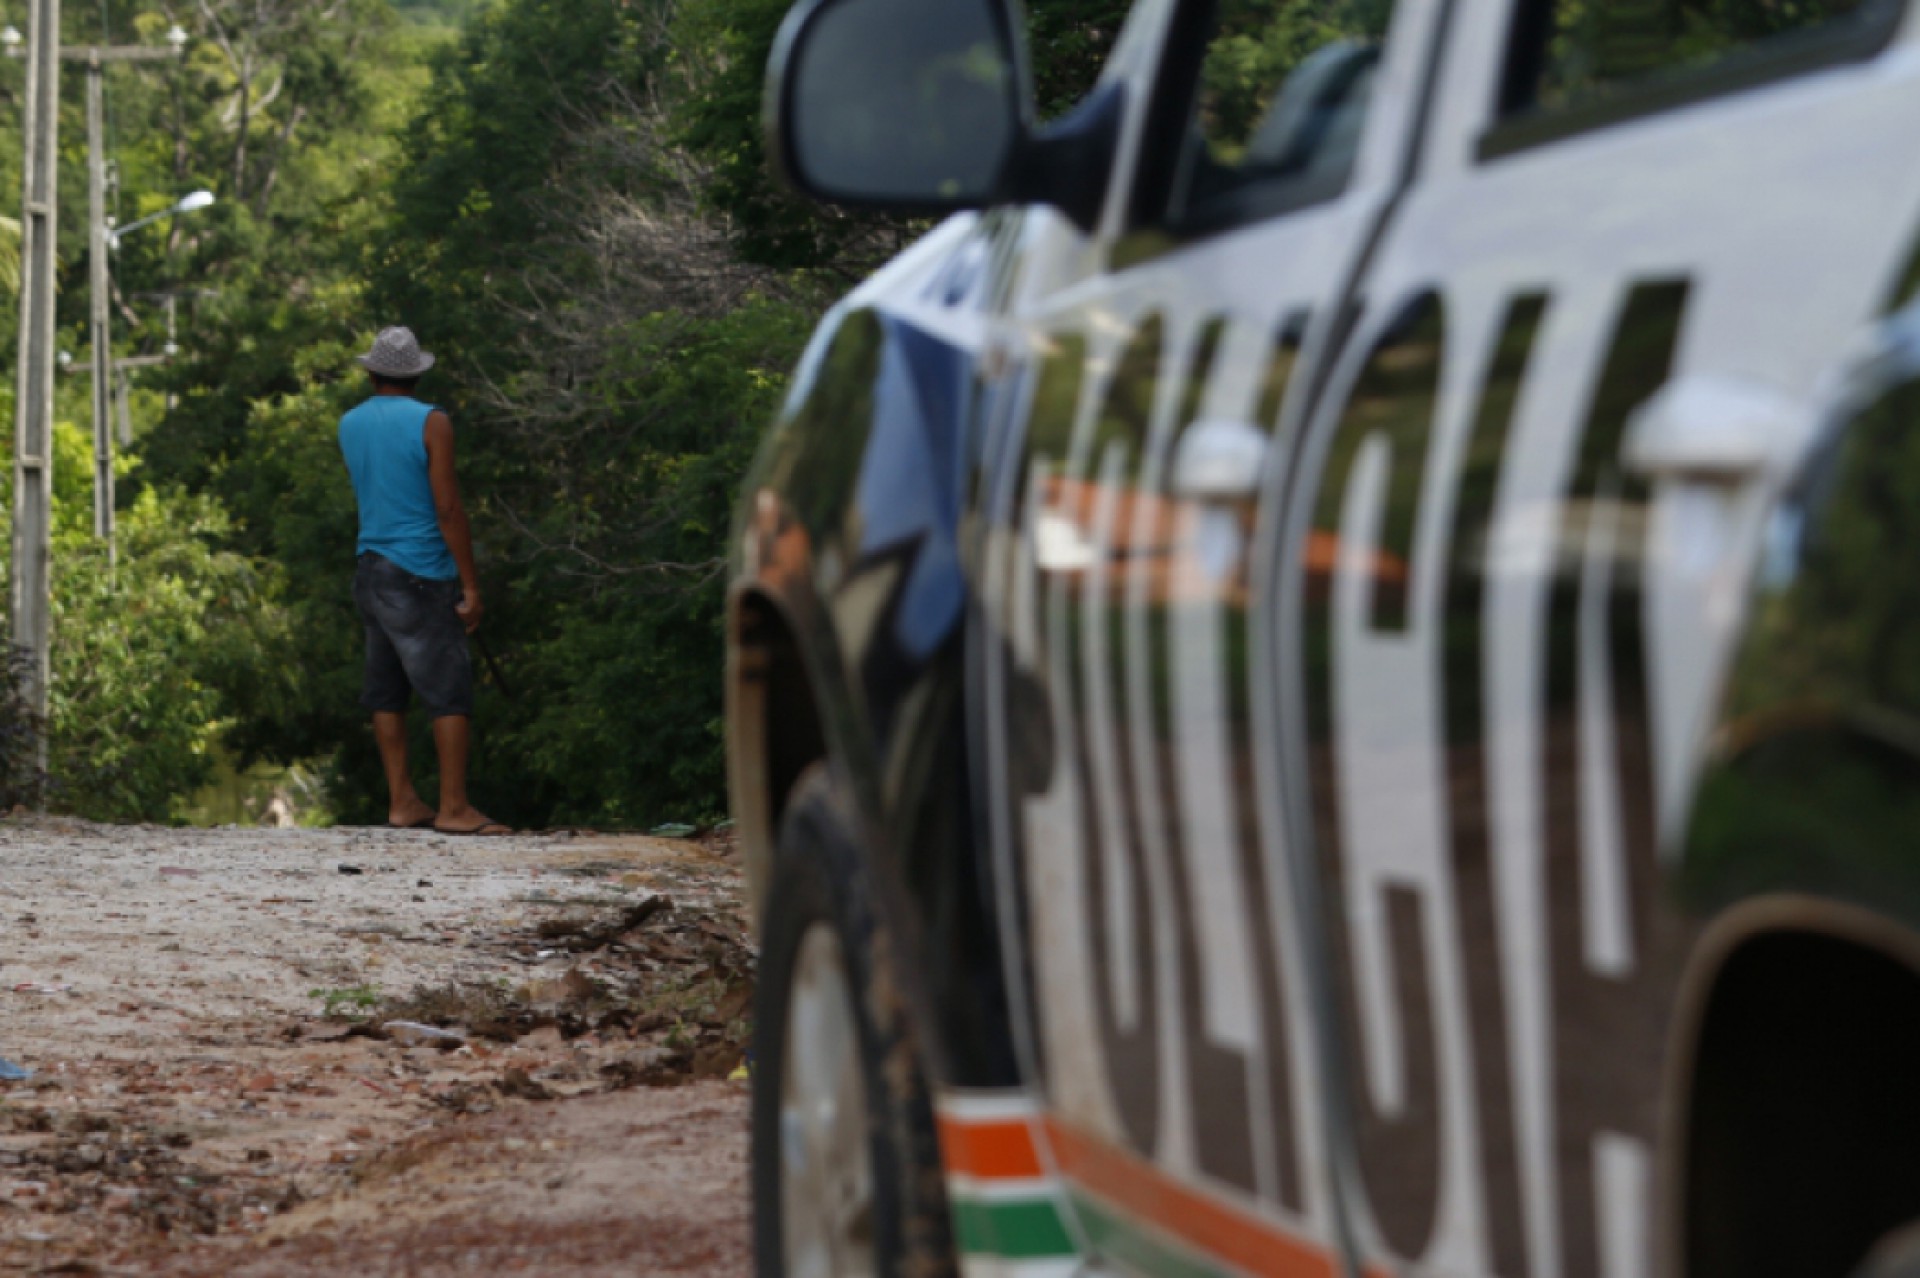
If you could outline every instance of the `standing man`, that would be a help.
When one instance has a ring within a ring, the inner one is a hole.
[[[445,834],[490,835],[511,833],[470,805],[466,790],[473,678],[466,638],[478,625],[483,613],[468,524],[456,480],[453,428],[448,414],[413,397],[418,380],[436,362],[405,326],[381,330],[369,352],[355,358],[371,377],[374,395],[340,421],[339,441],[355,490],[359,514],[358,564],[353,593],[365,625],[366,653],[362,705],[370,714],[390,793],[389,825],[396,828],[431,828]],[[417,693],[431,716],[440,769],[440,804],[437,814],[417,794],[408,770],[405,720],[410,693]]]

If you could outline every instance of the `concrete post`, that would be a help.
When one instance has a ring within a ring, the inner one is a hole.
[[[133,441],[133,431],[130,410],[130,380],[127,372],[122,370],[117,373],[115,385],[118,413],[119,442],[123,448],[131,445]]]
[[[165,298],[167,329],[167,336],[164,353],[170,358],[178,353],[177,328],[177,309],[178,293],[168,292]],[[165,409],[169,414],[177,408],[178,398],[170,383],[165,398]]]
[[[103,65],[97,49],[87,61],[87,115],[89,168],[90,338],[92,345],[92,426],[94,445],[94,528],[96,536],[107,542],[110,564],[116,558],[112,418],[113,375],[110,330],[110,293],[108,228],[106,223],[103,106]]]
[[[25,97],[19,352],[16,388],[16,431],[10,603],[14,644],[30,654],[28,700],[44,723],[48,702],[50,634],[50,581],[55,349],[54,341],[60,43],[60,0],[30,0]],[[40,762],[46,764],[46,742],[43,734],[39,743]]]

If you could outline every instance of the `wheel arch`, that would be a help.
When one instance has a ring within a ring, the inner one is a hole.
[[[1920,507],[1909,499],[1920,479],[1920,304],[1882,321],[1866,355],[1837,379],[1821,424],[1771,510],[1741,641],[1669,868],[1668,889],[1685,912],[1708,921],[1678,988],[1662,1106],[1657,1255],[1672,1278],[1847,1275],[1880,1236],[1920,1216],[1920,843],[1920,682],[1909,654],[1920,650],[1920,584],[1887,566],[1907,561],[1920,543]]]
[[[758,919],[764,900],[781,819],[794,785],[812,764],[832,758],[815,675],[800,633],[782,599],[765,589],[750,587],[735,592],[729,608],[726,695],[728,773],[731,805],[741,843],[753,915]]]
[[[1704,934],[1680,991],[1665,1100],[1660,1233],[1662,1271],[1677,1278],[1842,1277],[1886,1234],[1920,1216],[1920,1034],[1920,934],[1875,910],[1822,897],[1781,894],[1742,902],[1721,914]]]

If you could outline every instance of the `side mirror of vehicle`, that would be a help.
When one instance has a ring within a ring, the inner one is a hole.
[[[1076,113],[1071,126],[1035,136],[1016,36],[1015,16],[1007,0],[803,0],[787,15],[769,66],[766,102],[770,151],[782,176],[800,192],[829,203],[915,214],[944,213],[1002,202],[1032,200],[1057,205],[1084,225],[1091,225],[1110,160],[1112,129],[1097,127],[1110,112]]]

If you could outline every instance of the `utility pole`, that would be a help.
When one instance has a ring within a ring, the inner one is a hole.
[[[110,568],[118,562],[113,523],[114,508],[113,443],[110,428],[112,386],[109,323],[109,291],[108,246],[106,220],[102,64],[96,49],[87,62],[86,117],[88,134],[90,335],[93,373],[91,391],[94,444],[94,534],[108,543]]]
[[[103,75],[106,62],[155,61],[176,57],[184,43],[184,32],[171,48],[140,46],[94,46],[60,51],[63,58],[85,61],[87,73],[87,118],[89,155],[90,259],[90,331],[92,346],[92,424],[94,440],[94,533],[107,543],[110,565],[116,560],[112,403],[114,387],[110,332],[110,290],[109,255],[112,239],[105,204],[106,167],[103,118]]]
[[[104,62],[158,59],[178,55],[187,38],[177,25],[166,36],[171,49],[106,47],[71,49],[60,46],[61,0],[29,0],[29,33],[24,39],[10,26],[0,36],[10,56],[25,42],[27,64],[24,133],[19,359],[16,391],[15,490],[10,591],[14,644],[29,653],[29,703],[44,725],[50,677],[50,585],[54,392],[59,74],[62,60],[85,61],[89,74],[90,240],[94,294],[94,420],[97,468],[101,439],[107,440],[105,502],[96,488],[96,531],[105,508],[107,535],[111,536],[111,437],[106,427],[111,360],[106,323],[106,263],[101,78]],[[44,733],[37,746],[43,769],[47,756]]]
[[[129,447],[134,439],[130,411],[130,379],[124,364],[117,364],[117,374],[115,386],[118,410],[119,443],[122,448]]]
[[[178,293],[169,293],[166,298],[167,337],[163,352],[169,359],[179,352],[177,338],[177,311]],[[171,414],[177,406],[178,399],[171,381],[165,396],[165,411]],[[129,437],[131,429],[129,421],[128,427]]]
[[[28,699],[41,724],[37,753],[43,770],[48,756],[44,728],[48,705],[53,412],[55,371],[54,324],[60,46],[60,0],[30,0],[26,80],[22,219],[22,253],[10,605],[14,644],[28,652]]]
[[[115,392],[118,415],[118,436],[122,447],[132,444],[133,432],[129,403],[131,386],[130,371],[162,365],[171,357],[165,354],[131,356],[114,361],[115,379]]]

